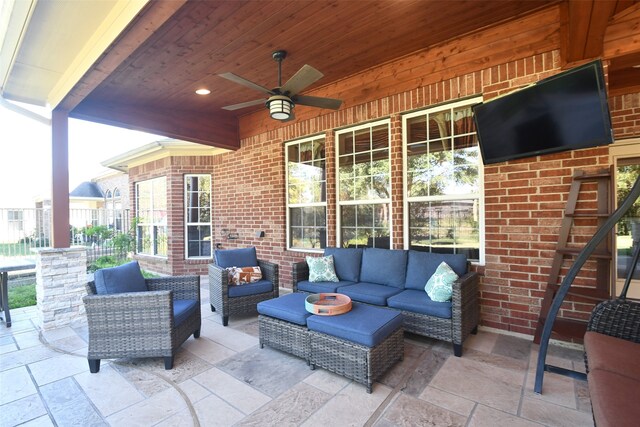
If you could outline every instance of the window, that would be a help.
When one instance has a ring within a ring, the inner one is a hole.
[[[15,232],[19,231],[23,231],[24,227],[23,218],[23,210],[8,210],[7,215],[9,230]]]
[[[123,217],[122,204],[120,190],[116,187],[113,192],[113,204],[112,206],[114,214],[115,222],[114,226],[116,230],[121,232],[125,230],[123,230]]]
[[[405,169],[404,174],[406,182],[405,213],[405,241],[411,249],[440,253],[464,253],[469,260],[484,261],[481,249],[482,197],[481,161],[471,106],[482,100],[477,98],[406,115],[403,119],[403,136],[405,143]]]
[[[185,214],[186,252],[186,258],[207,258],[211,257],[212,250],[211,229],[211,175],[185,175]]]
[[[112,229],[114,225],[113,197],[113,194],[111,190],[107,190],[105,194],[105,205],[107,216],[107,223]]]
[[[316,137],[293,142],[286,144],[286,159],[287,213],[288,249],[312,250],[325,248],[327,239],[326,214],[326,174],[325,137]]]
[[[138,219],[137,228],[137,253],[144,254],[162,256],[167,256],[167,202],[166,177],[162,177],[136,183],[136,215]]]
[[[389,121],[382,121],[345,130],[336,133],[337,146],[338,202],[338,244],[342,247],[367,247],[390,248],[390,210],[391,206],[390,179]]]

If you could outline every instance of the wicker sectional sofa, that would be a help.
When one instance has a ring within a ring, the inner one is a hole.
[[[462,344],[469,334],[476,332],[479,320],[478,285],[478,273],[468,271],[468,264],[465,256],[460,254],[440,254],[409,250],[393,250],[374,248],[326,248],[324,256],[333,255],[338,282],[310,282],[308,265],[304,261],[293,264],[293,291],[309,293],[336,292],[347,295],[354,301],[384,307],[401,311],[403,315],[403,326],[405,331],[453,343],[454,355],[459,357],[462,353]],[[453,294],[450,302],[435,302],[428,297],[423,288],[443,260],[458,274],[459,278],[453,285]]]

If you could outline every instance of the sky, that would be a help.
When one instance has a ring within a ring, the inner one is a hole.
[[[19,114],[0,105],[0,208],[17,208],[34,207],[35,198],[50,198],[51,190],[51,127]],[[143,145],[164,138],[160,136],[74,119],[69,119],[69,180],[70,192],[83,181],[88,181],[108,170],[99,163],[103,161]],[[50,118],[51,114],[45,108],[40,109],[28,106],[32,110]]]

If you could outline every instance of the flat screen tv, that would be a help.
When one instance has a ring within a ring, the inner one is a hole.
[[[484,163],[489,164],[515,159],[563,151],[580,149],[613,143],[612,129],[602,65],[598,60],[539,81],[535,84],[504,96],[476,105],[473,108],[480,149]]]

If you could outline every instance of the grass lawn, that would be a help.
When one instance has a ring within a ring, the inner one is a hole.
[[[9,308],[12,309],[36,305],[36,293],[35,284],[31,284],[29,285],[25,285],[13,287],[8,289],[8,296]]]

